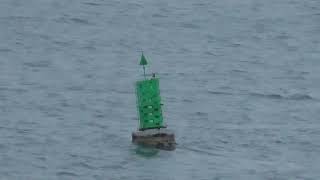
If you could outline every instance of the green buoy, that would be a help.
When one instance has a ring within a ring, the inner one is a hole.
[[[159,86],[159,79],[157,78],[153,78],[151,79],[147,79],[142,81],[138,81],[136,84],[137,99],[137,103],[139,118],[139,129],[141,130],[157,128],[162,128],[163,126],[163,120],[161,104],[161,100]]]
[[[156,78],[154,73],[150,78],[147,78],[145,70],[145,67],[148,63],[146,58],[142,52],[141,58],[139,64],[143,66],[144,76],[144,80],[137,81],[136,84],[137,108],[139,119],[139,126],[138,131],[132,134],[132,141],[137,144],[150,145],[162,149],[171,150],[175,149],[175,142],[174,133],[166,129],[163,122],[162,106],[160,93],[159,82],[159,78]]]
[[[163,126],[163,120],[161,104],[161,100],[159,86],[159,79],[154,76],[152,78],[148,79],[146,77],[145,70],[145,66],[148,64],[146,59],[143,53],[142,52],[140,63],[143,67],[144,73],[144,80],[138,81],[136,83],[136,87],[137,105],[139,117],[139,130],[151,129],[156,128],[162,128]]]

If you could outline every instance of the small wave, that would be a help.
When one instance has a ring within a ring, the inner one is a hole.
[[[67,90],[74,91],[83,91],[85,88],[83,86],[79,85],[72,85],[74,86],[70,86],[66,88]]]
[[[23,65],[28,67],[37,68],[49,67],[51,63],[48,61],[36,61],[34,62],[29,62],[23,63]]]
[[[186,28],[195,29],[199,29],[199,26],[196,25],[192,23],[183,23],[182,22],[181,27]]]
[[[220,154],[215,153],[200,149],[196,148],[193,148],[185,146],[180,146],[181,148],[182,149],[190,151],[201,154],[206,154],[212,156],[223,156]]]
[[[4,87],[0,87],[0,92],[3,91],[13,92],[18,93],[25,93],[29,91],[27,89],[17,88],[12,88]]]
[[[287,100],[311,100],[315,99],[313,98],[309,95],[305,94],[294,94],[289,96],[285,96],[278,94],[268,94],[254,93],[250,93],[249,95],[257,97],[265,98],[270,99]]]
[[[152,17],[162,18],[169,17],[163,14],[153,14]]]
[[[231,43],[230,46],[233,47],[240,47],[242,45],[239,43]]]
[[[279,94],[268,94],[254,93],[250,93],[249,95],[257,97],[265,98],[272,99],[284,99],[284,97]]]
[[[52,43],[57,45],[67,47],[65,46],[70,46],[73,44],[71,42],[57,41],[52,41],[54,42]]]
[[[311,95],[303,94],[294,94],[290,96],[289,95],[288,99],[293,100],[312,100],[315,99],[310,96]]]
[[[87,46],[80,47],[83,49],[91,51],[89,50],[94,50],[98,49],[94,46],[90,45],[85,45]]]
[[[13,50],[6,48],[0,48],[0,53],[3,52],[13,52]]]
[[[90,25],[91,24],[88,20],[79,18],[69,18],[68,16],[65,16],[55,19],[56,22],[61,23],[68,23],[72,22],[74,23],[86,25]]]
[[[92,166],[87,163],[83,162],[79,162],[81,163],[73,163],[72,165],[74,166],[81,167],[92,170],[96,169],[96,167]]]
[[[38,17],[24,16],[8,16],[6,17],[0,17],[0,19],[8,20],[13,21],[27,21],[33,20],[37,20],[41,19]]]
[[[78,175],[74,173],[70,172],[62,171],[61,172],[57,172],[56,175],[59,176],[65,176],[74,177],[78,177]]]
[[[204,54],[207,55],[214,56],[218,56],[216,54],[210,51],[205,51]]]
[[[79,18],[71,18],[70,20],[76,23],[89,25],[90,24],[88,20],[83,19]]]
[[[291,38],[292,38],[289,34],[285,33],[281,33],[275,36],[277,37],[274,38],[281,40],[287,40]]]
[[[285,144],[285,142],[281,140],[278,139],[278,140],[273,141],[277,144]]]
[[[100,128],[105,130],[109,128],[109,126],[102,124],[101,124],[94,122],[90,122],[86,124],[87,126],[96,128]],[[106,117],[105,115],[104,117]]]
[[[209,94],[222,95],[233,95],[233,93],[226,92],[216,91],[208,91]]]
[[[91,6],[100,6],[102,4],[91,2],[84,2],[83,4]]]
[[[204,112],[196,112],[196,115],[199,116],[208,116],[208,113]]]
[[[240,73],[247,73],[247,71],[243,70],[236,69],[232,69],[231,72]]]
[[[54,20],[55,21],[59,23],[67,23],[68,21],[66,17],[61,17]]]
[[[183,102],[190,103],[194,102],[190,99],[183,99]]]
[[[16,132],[19,134],[28,134],[33,131],[32,130],[32,129],[16,129]]]
[[[202,7],[208,5],[206,3],[198,2],[191,4],[194,6]]]
[[[94,114],[94,117],[97,118],[103,118],[108,117],[104,114]]]

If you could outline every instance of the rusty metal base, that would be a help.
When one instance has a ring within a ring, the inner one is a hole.
[[[152,147],[164,150],[175,150],[176,147],[175,136],[173,132],[167,129],[163,128],[159,129],[150,129],[142,131],[137,131],[132,133],[132,142],[136,144]]]

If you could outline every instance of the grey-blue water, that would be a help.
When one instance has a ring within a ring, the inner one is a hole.
[[[168,180],[318,180],[320,176],[320,9],[320,0],[139,0],[135,1],[115,0],[0,0],[0,179],[7,180]],[[134,82],[142,78],[142,69],[138,64],[142,49],[149,60],[148,73],[155,72],[160,76],[165,119],[168,126],[176,132],[177,149],[171,152],[145,149],[131,144],[131,132],[137,128],[137,116],[135,103]]]

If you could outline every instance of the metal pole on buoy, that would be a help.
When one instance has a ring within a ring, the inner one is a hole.
[[[152,77],[148,79],[145,72],[145,67],[148,63],[146,58],[142,52],[140,62],[139,64],[143,66],[144,74],[144,80],[137,81],[136,84],[137,112],[138,110],[139,127],[137,131],[132,133],[132,142],[136,144],[140,144],[166,150],[174,150],[176,145],[174,133],[166,128],[163,122],[162,106],[160,93],[159,82],[159,78],[155,77],[155,73],[152,73]]]
[[[140,61],[140,65],[144,66],[143,67],[144,74],[144,78],[146,79],[145,66],[148,64],[146,59],[143,53],[143,51],[141,57]]]

